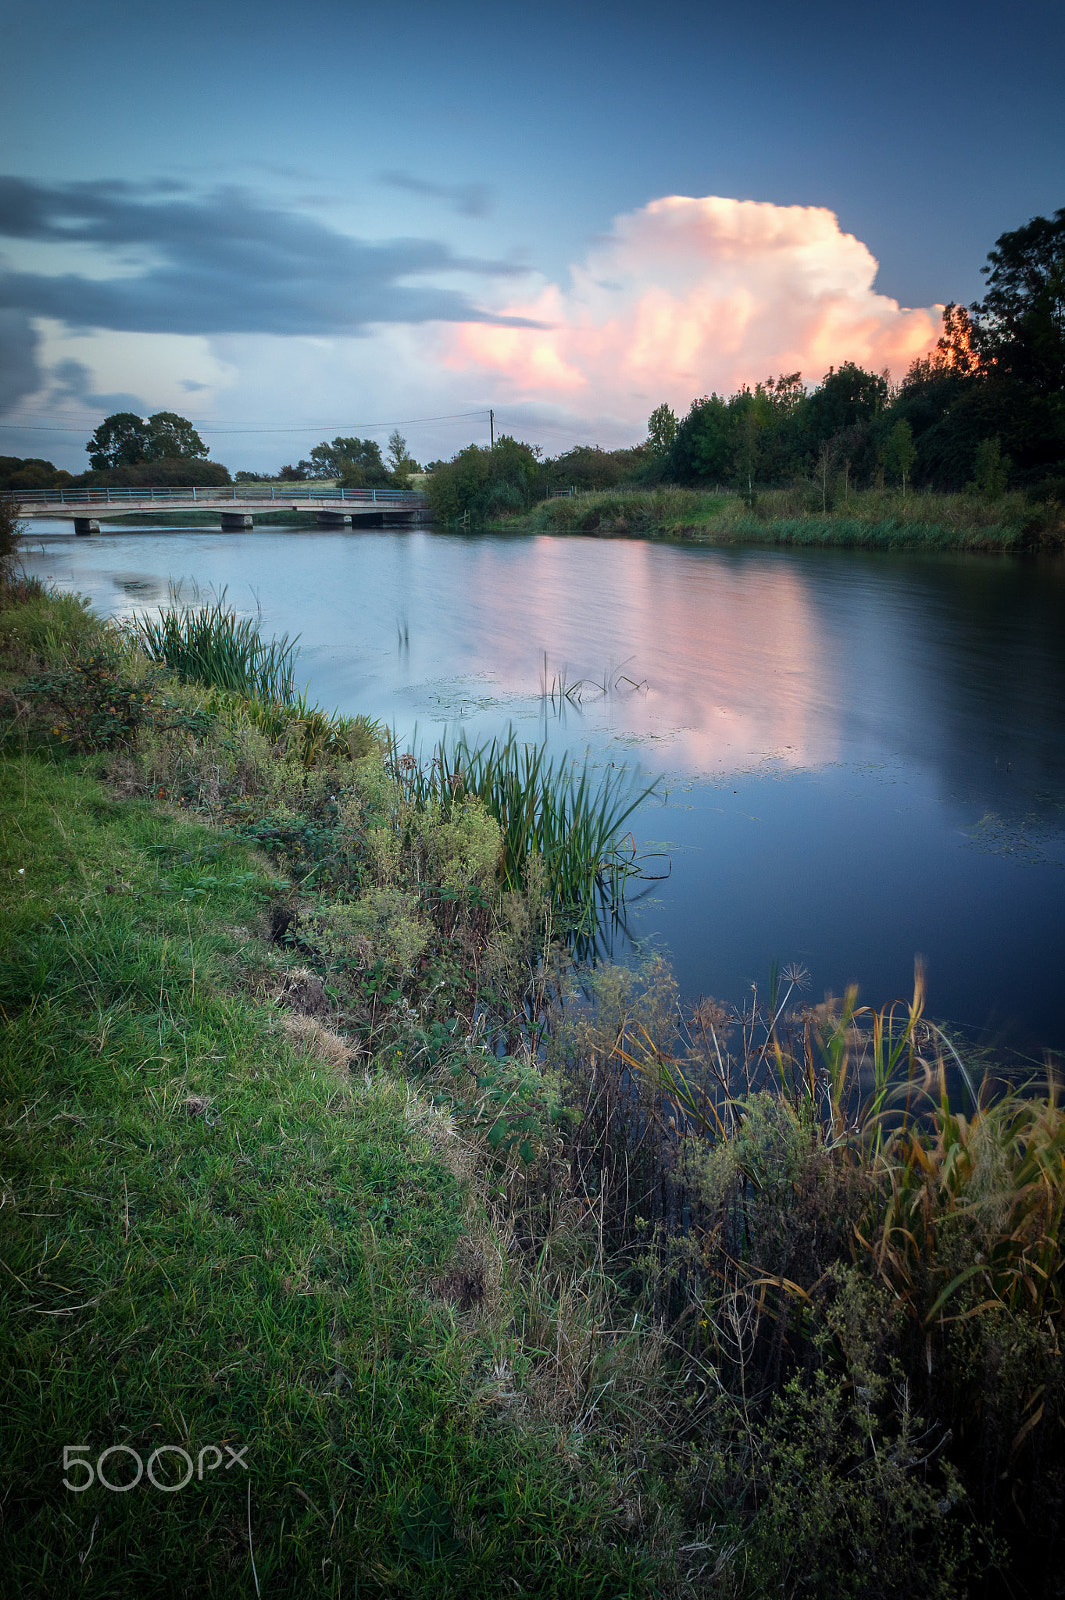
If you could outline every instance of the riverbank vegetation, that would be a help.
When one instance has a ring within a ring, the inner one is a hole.
[[[216,674],[240,628],[216,612],[217,657],[196,618],[135,635],[101,624],[82,604],[9,574],[0,593],[0,891],[4,906],[0,1060],[4,1098],[5,1586],[21,1594],[141,1595],[166,1578],[170,1593],[489,1595],[512,1593],[756,1597],[779,1592],[858,1597],[1059,1594],[1065,1463],[1061,1234],[1065,1189],[1065,1117],[1053,1081],[1018,1089],[974,1077],[924,1011],[920,975],[906,1005],[805,1004],[799,970],[777,974],[741,1015],[709,1000],[682,1006],[667,966],[580,968],[540,811],[550,775],[517,748],[401,755],[382,730]],[[625,816],[602,801],[603,834],[582,852],[605,855]],[[510,845],[500,793],[532,826]],[[308,739],[312,710],[334,736]]]
[[[1058,505],[1034,503],[1023,493],[1010,493],[989,504],[971,496],[918,491],[903,497],[897,489],[856,490],[824,507],[817,487],[801,483],[785,489],[759,491],[753,497],[667,485],[584,493],[570,497],[552,497],[531,508],[519,525],[526,532],[659,536],[720,544],[742,543],[872,549],[1014,551],[1059,546],[1065,539],[1065,525]]]

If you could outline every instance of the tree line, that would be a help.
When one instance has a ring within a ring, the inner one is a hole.
[[[105,487],[196,487],[267,481],[333,480],[343,487],[409,487],[412,475],[421,471],[397,429],[390,435],[385,458],[376,440],[339,436],[316,446],[296,466],[284,465],[273,480],[253,471],[238,470],[233,477],[223,464],[207,460],[210,451],[190,421],[172,412],[159,412],[145,419],[130,411],[112,414],[95,429],[85,448],[90,458],[90,468],[77,476],[44,459],[0,456],[0,492],[86,486]]]

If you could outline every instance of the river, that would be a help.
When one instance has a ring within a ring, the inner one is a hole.
[[[638,849],[668,852],[673,871],[629,907],[629,937],[670,955],[683,991],[738,1003],[766,984],[772,961],[803,963],[813,1000],[857,981],[862,1001],[876,1005],[911,991],[915,954],[928,965],[928,1012],[973,1036],[1031,1053],[1065,1045],[1065,562],[1053,559],[707,548],[619,539],[447,535],[431,530],[125,530],[75,539],[68,524],[31,524],[23,549],[26,570],[88,595],[99,612],[124,618],[166,603],[170,584],[262,613],[264,632],[302,635],[296,678],[326,707],[377,716],[426,747],[444,726],[476,740],[506,730],[603,763],[638,765],[661,786],[633,819]],[[578,703],[542,698],[545,656],[548,679],[587,680]]]

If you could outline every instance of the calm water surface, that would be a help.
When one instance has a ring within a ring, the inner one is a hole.
[[[1033,1051],[1065,1047],[1065,567],[1060,561],[835,552],[695,549],[622,540],[455,536],[426,531],[117,531],[75,540],[66,524],[35,525],[26,542],[26,569],[87,594],[100,611],[122,617],[166,603],[169,583],[184,581],[186,597],[222,589],[238,609],[261,607],[265,632],[302,635],[297,675],[326,706],[369,713],[427,744],[444,726],[476,739],[506,730],[603,762],[628,763],[663,779],[660,798],[644,803],[634,822],[640,848],[669,851],[673,873],[629,910],[632,937],[669,952],[684,990],[740,1002],[775,960],[804,962],[814,998],[857,981],[863,1001],[878,1004],[910,990],[915,953],[927,959],[930,1014]],[[555,715],[539,694],[545,651],[549,677],[633,679]]]

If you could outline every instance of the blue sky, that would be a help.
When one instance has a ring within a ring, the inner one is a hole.
[[[10,180],[0,194],[0,451],[83,466],[85,433],[108,409],[177,409],[203,423],[215,458],[261,468],[303,454],[326,432],[401,421],[416,455],[447,454],[484,430],[477,419],[406,425],[409,419],[495,407],[503,426],[554,451],[574,441],[634,442],[650,409],[799,363],[809,383],[846,355],[897,371],[928,336],[943,301],[978,296],[981,265],[999,233],[1065,205],[1065,7],[1033,0],[1009,6],[941,4],[584,5],[272,4],[39,3],[7,6],[3,168]],[[663,206],[671,196],[733,204]]]

